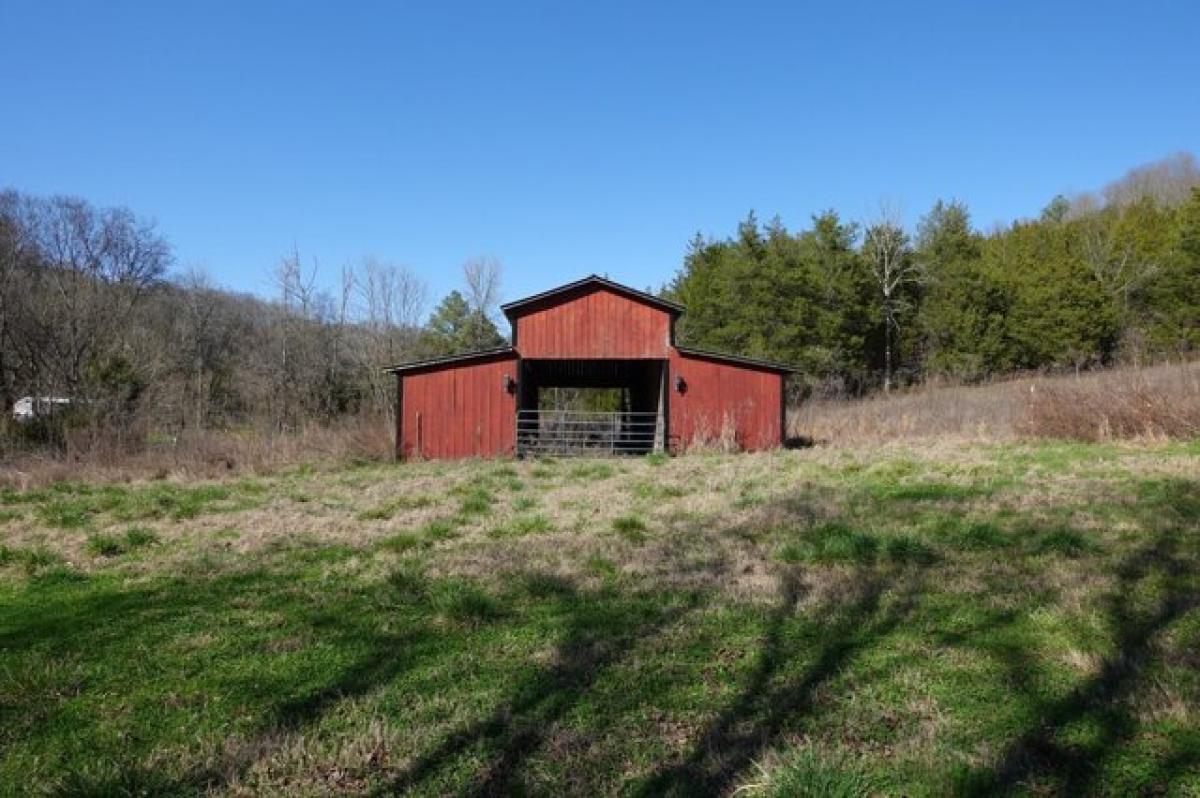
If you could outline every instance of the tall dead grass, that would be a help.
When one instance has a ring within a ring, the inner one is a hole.
[[[1200,361],[1143,367],[1125,367],[1077,375],[1027,376],[981,385],[935,384],[856,401],[816,400],[791,409],[788,420],[789,436],[833,443],[865,443],[933,437],[991,441],[1038,437],[1093,441],[1124,438],[1187,438],[1200,436]]]
[[[262,474],[305,463],[342,463],[355,460],[386,461],[393,456],[394,432],[386,417],[353,417],[331,424],[312,424],[296,431],[281,432],[251,427],[233,430],[184,432],[178,435],[153,436],[136,449],[102,438],[71,443],[65,452],[15,452],[0,460],[0,486],[24,489],[66,480],[117,482],[149,478],[215,478],[239,473]]]
[[[1123,370],[1032,386],[1017,431],[1030,436],[1093,441],[1128,438],[1200,438],[1200,362],[1187,365]]]

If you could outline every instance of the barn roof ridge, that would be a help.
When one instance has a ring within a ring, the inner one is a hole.
[[[550,299],[558,295],[568,293],[590,285],[596,285],[663,309],[675,316],[682,314],[685,310],[683,306],[654,295],[611,280],[594,273],[581,279],[520,299],[515,300],[501,305],[501,311],[511,320],[524,307]]]

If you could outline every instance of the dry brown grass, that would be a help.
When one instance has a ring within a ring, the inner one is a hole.
[[[1099,441],[1123,438],[1188,438],[1200,436],[1200,362],[1186,365],[1139,369],[1126,369],[1068,380],[1054,381],[1032,387],[1018,429],[1031,436],[1090,441]]]
[[[789,435],[834,444],[939,438],[1001,442],[1027,436],[1094,441],[1127,438],[1186,438],[1200,435],[1200,360],[1141,368],[1127,367],[1078,375],[1028,376],[982,385],[932,385],[854,401],[822,400],[807,402],[789,411]]]
[[[281,432],[253,428],[225,431],[202,431],[162,437],[134,450],[99,439],[70,446],[65,453],[13,453],[0,460],[0,487],[33,488],[61,481],[126,482],[139,479],[188,478],[212,479],[235,474],[263,474],[304,463],[334,464],[354,460],[387,461],[393,456],[393,430],[383,417],[354,418],[328,425],[315,423],[297,431]]]

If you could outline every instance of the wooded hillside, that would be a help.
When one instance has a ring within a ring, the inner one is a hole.
[[[1200,345],[1200,171],[1191,155],[1181,155],[1133,170],[1096,194],[1053,198],[1036,219],[1021,220],[985,233],[974,227],[967,206],[955,200],[938,201],[909,232],[896,212],[884,207],[875,218],[856,223],[831,210],[814,215],[810,228],[791,232],[777,219],[764,225],[751,213],[728,239],[694,238],[681,269],[664,293],[689,307],[678,332],[687,343],[797,364],[809,386],[833,395],[853,394],[940,374],[972,381],[1019,370],[1084,368],[1194,353]]]
[[[1095,194],[1053,198],[1039,216],[982,233],[961,201],[939,201],[909,230],[898,213],[885,208],[873,219],[853,222],[832,209],[815,215],[809,228],[791,232],[777,219],[764,225],[751,213],[728,239],[694,238],[676,276],[661,292],[688,307],[678,331],[682,343],[795,364],[801,371],[793,389],[805,395],[856,396],[937,375],[972,381],[1020,370],[1076,369],[1191,355],[1200,347],[1200,171],[1191,155],[1179,155],[1132,171]],[[500,263],[479,257],[464,264],[463,290],[451,292],[429,313],[427,288],[414,271],[373,257],[337,269],[336,289],[322,289],[332,276],[295,250],[263,268],[273,288],[267,298],[224,292],[199,270],[176,271],[173,249],[153,225],[127,209],[100,209],[79,198],[0,193],[0,397],[6,416],[20,396],[70,397],[71,408],[33,425],[8,426],[7,444],[141,443],[156,435],[246,426],[283,432],[348,416],[390,417],[394,390],[381,365],[493,346],[504,340],[492,319],[499,296]]]

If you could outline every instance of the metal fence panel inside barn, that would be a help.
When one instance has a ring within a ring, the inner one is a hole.
[[[547,410],[520,410],[517,419],[517,450],[519,455],[598,455],[642,454],[662,449],[664,429],[661,413],[653,412],[602,412]]]

